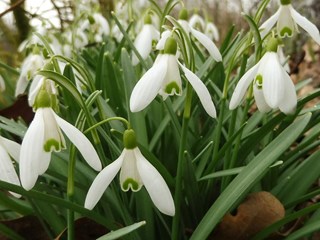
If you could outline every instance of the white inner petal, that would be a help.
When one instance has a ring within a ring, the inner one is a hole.
[[[132,150],[127,149],[125,153],[122,165],[120,172],[120,180],[121,188],[123,191],[127,191],[130,189],[134,192],[136,192],[140,190],[143,184],[142,183],[137,167],[136,162],[136,158],[134,154],[134,151]]]

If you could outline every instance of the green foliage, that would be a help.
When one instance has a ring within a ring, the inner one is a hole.
[[[118,27],[123,37],[120,42],[113,36],[104,36],[103,43],[88,44],[79,50],[73,49],[72,57],[67,57],[62,54],[55,53],[46,36],[36,35],[41,43],[40,47],[47,50],[47,59],[55,68],[51,70],[40,69],[36,74],[53,81],[59,92],[59,115],[84,133],[94,145],[104,167],[114,162],[125,147],[132,149],[138,146],[145,158],[156,168],[167,184],[175,201],[176,213],[173,218],[160,214],[144,188],[139,192],[122,192],[118,175],[111,183],[93,210],[84,209],[84,200],[92,182],[98,174],[84,160],[67,139],[67,149],[60,152],[53,152],[48,170],[40,176],[34,188],[29,192],[18,186],[0,180],[0,189],[22,194],[21,200],[1,193],[0,200],[0,216],[4,219],[16,218],[21,215],[36,214],[50,237],[57,237],[66,227],[70,233],[69,240],[73,237],[74,220],[83,216],[88,217],[111,231],[98,239],[104,240],[111,239],[187,239],[198,240],[207,239],[218,226],[224,215],[234,210],[250,192],[269,191],[277,197],[285,207],[287,216],[258,233],[253,239],[264,239],[291,221],[303,217],[309,218],[302,227],[291,234],[287,239],[301,239],[319,229],[319,202],[297,211],[295,207],[320,193],[313,185],[319,178],[319,156],[320,116],[319,105],[309,108],[305,106],[320,96],[320,89],[299,98],[297,108],[293,114],[286,115],[275,109],[264,114],[256,110],[251,85],[242,105],[233,110],[229,110],[230,98],[240,78],[262,58],[266,41],[259,34],[260,20],[269,1],[262,1],[255,16],[243,15],[250,28],[248,32],[235,33],[235,27],[231,26],[219,46],[224,61],[218,63],[190,35],[172,15],[175,8],[180,5],[178,1],[169,0],[163,9],[154,1],[150,1],[151,12],[159,17],[159,23],[165,24],[177,41],[181,62],[200,78],[209,91],[217,110],[217,120],[209,117],[186,76],[182,74],[182,96],[169,96],[165,101],[159,95],[144,110],[137,112],[130,111],[130,98],[132,91],[139,80],[153,64],[160,51],[154,48],[145,61],[134,45],[135,28],[139,25],[134,20],[124,27],[116,13],[111,13],[112,24]],[[0,117],[1,135],[21,142],[28,127],[25,123]],[[136,135],[133,143],[123,142],[123,134],[132,127]],[[14,239],[22,238],[0,222],[0,230],[5,235]],[[0,68],[16,76],[17,70],[0,62]],[[131,59],[133,52],[140,61],[135,67]],[[138,188],[138,183],[133,179],[128,179],[132,182],[123,183]],[[306,80],[295,87],[299,89],[311,81]],[[14,166],[19,170],[19,163]]]

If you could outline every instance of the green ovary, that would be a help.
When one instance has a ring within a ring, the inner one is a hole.
[[[255,80],[255,84],[257,87],[257,88],[261,90],[262,89],[263,79],[262,75],[260,74],[258,75],[257,75]]]
[[[60,142],[59,142],[55,139],[49,139],[45,142],[44,147],[45,152],[47,152],[56,151],[56,152],[61,150],[61,146]]]
[[[291,4],[291,0],[280,0],[282,6],[283,5],[287,5]]]
[[[280,33],[280,37],[285,37],[286,36],[291,37],[293,34],[292,28],[291,30],[289,27],[285,27],[281,29]]]
[[[122,188],[124,191],[128,191],[129,189],[130,187],[132,191],[138,191],[139,189],[139,184],[138,182],[131,178],[127,178],[122,184]]]
[[[166,85],[165,89],[165,93],[169,94],[169,95],[174,93],[175,92],[176,94],[180,94],[180,88],[177,83],[178,82],[173,81]]]

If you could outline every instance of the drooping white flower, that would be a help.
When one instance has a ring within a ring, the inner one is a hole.
[[[13,141],[0,136],[0,180],[16,185],[20,186],[20,182],[12,161],[11,158],[15,160],[17,162],[19,161],[20,149],[20,144],[17,143]],[[22,195],[12,192],[9,193],[12,194],[12,195],[19,198]]]
[[[34,118],[29,127],[22,141],[20,159],[20,178],[22,186],[27,190],[30,190],[35,184],[39,175],[43,174],[48,169],[52,151],[58,152],[65,148],[66,146],[65,140],[62,131],[78,149],[83,157],[92,168],[98,171],[102,168],[100,160],[94,148],[90,142],[82,132],[56,114],[51,107],[55,96],[51,96],[47,91],[47,85],[38,93],[35,103],[36,110]]]
[[[263,39],[277,22],[277,32],[280,37],[292,37],[295,32],[298,32],[297,24],[306,31],[312,37],[314,41],[320,45],[320,34],[318,28],[306,18],[304,17],[295,10],[291,4],[291,0],[280,0],[280,6],[276,13],[263,23],[260,28],[261,32],[261,36]]]
[[[174,203],[169,189],[165,181],[157,170],[142,154],[137,146],[134,131],[131,129],[124,132],[124,143],[125,147],[120,156],[112,163],[103,169],[97,176],[93,182],[87,194],[84,206],[88,209],[92,209],[97,203],[106,189],[120,170],[120,183],[122,191],[127,191],[130,189],[134,192],[139,191],[144,185],[152,201],[161,212],[167,215],[173,216],[175,213]]]
[[[205,110],[211,117],[216,118],[216,110],[208,90],[204,84],[195,74],[178,62],[176,55],[177,47],[176,41],[171,37],[169,37],[166,42],[164,53],[158,55],[153,66],[144,74],[133,89],[130,99],[130,110],[133,112],[137,112],[142,110],[151,103],[154,98],[159,94],[165,99],[170,95],[182,95],[182,86],[179,68],[179,64],[186,78],[194,89],[198,96]]]
[[[194,14],[190,17],[189,22],[189,26],[196,29],[199,29],[203,31],[205,29],[205,25],[206,25],[204,20],[201,16],[197,14]]]
[[[160,34],[158,30],[152,25],[151,17],[148,13],[144,20],[144,24],[141,30],[138,34],[134,42],[134,45],[137,50],[143,59],[146,59],[150,54],[152,50],[152,45],[153,41],[155,41],[159,40]],[[133,65],[137,65],[139,62],[139,60],[135,54],[133,53],[132,57],[132,61]]]
[[[277,52],[277,42],[273,48],[269,48],[259,62],[247,71],[239,81],[235,89],[230,102],[229,107],[231,110],[236,108],[241,102],[248,88],[253,80],[253,90],[254,96],[258,109],[262,112],[266,112],[272,109],[279,109],[286,114],[290,114],[294,112],[297,104],[297,98],[294,85],[290,77],[281,64]],[[271,39],[273,40],[278,41],[275,39]]]
[[[219,33],[218,29],[214,23],[210,22],[209,21],[206,25],[205,30],[205,34],[211,39],[216,40],[214,41],[219,41]]]
[[[197,14],[193,14],[189,20],[189,26],[194,29],[198,30],[201,32],[202,32],[212,40],[219,41],[219,34],[218,29],[214,23],[208,21],[206,22],[201,16]]]
[[[179,20],[178,21],[186,33],[191,33],[199,42],[209,53],[213,58],[214,60],[218,62],[222,61],[222,57],[220,52],[219,51],[219,50],[209,37],[203,33],[195,29],[191,26],[187,20],[188,18],[188,13],[186,9],[182,9],[179,16]]]
[[[15,91],[15,96],[17,96],[20,94],[24,93],[28,85],[29,81],[33,78],[36,71],[43,67],[45,63],[44,59],[41,55],[37,54],[31,54],[26,58],[25,58],[22,64],[19,79],[18,79]]]
[[[99,13],[95,13],[90,16],[80,25],[80,29],[83,31],[86,31],[92,34],[93,40],[97,42],[101,42],[103,40],[103,36],[105,35],[109,35],[110,31],[110,27],[108,21]]]

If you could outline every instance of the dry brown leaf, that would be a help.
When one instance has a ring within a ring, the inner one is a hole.
[[[268,226],[277,221],[283,218],[285,214],[285,210],[283,206],[279,200],[269,192],[262,191],[250,194],[243,203],[239,205],[236,215],[228,214],[225,216],[211,237],[211,239],[220,240],[245,240],[249,239],[257,233]]]

